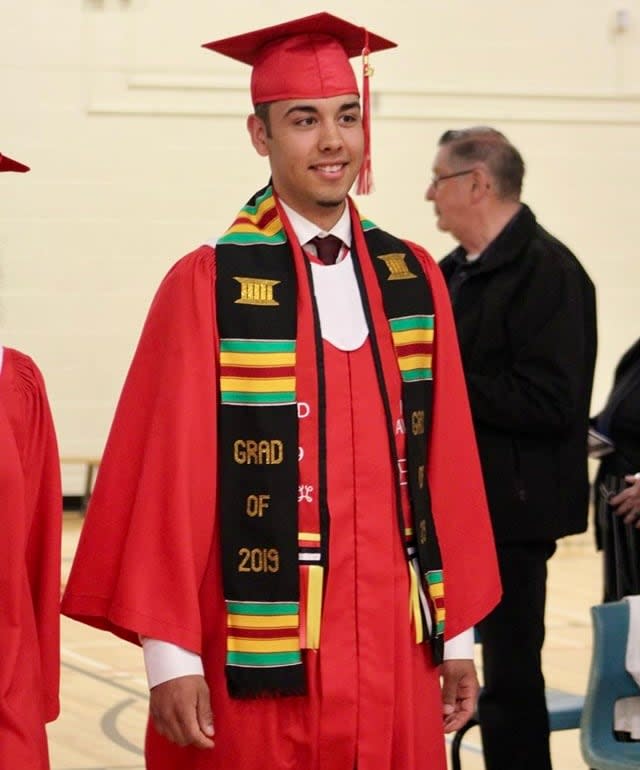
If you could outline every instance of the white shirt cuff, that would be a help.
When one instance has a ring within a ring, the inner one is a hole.
[[[459,659],[474,659],[474,629],[471,627],[444,643],[444,660]]]
[[[204,671],[201,658],[197,654],[171,643],[146,637],[142,637],[143,654],[149,689],[166,681],[183,676],[192,675],[204,675]],[[474,631],[470,628],[450,640],[446,641],[444,647],[444,659],[473,659]]]
[[[199,655],[183,648],[168,642],[145,637],[141,637],[145,666],[149,689],[169,680],[188,675],[204,675],[204,671],[202,661]]]

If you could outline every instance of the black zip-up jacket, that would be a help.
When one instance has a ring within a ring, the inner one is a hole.
[[[623,477],[640,471],[640,338],[622,356],[615,369],[614,383],[603,411],[609,411],[607,435],[613,442],[616,450],[602,458],[594,483],[594,506],[597,513],[600,509],[601,501],[600,484],[607,482],[607,476]],[[601,529],[604,523],[596,517],[596,541],[599,548],[603,546]],[[599,430],[603,430],[599,423],[602,413],[591,420]]]
[[[586,530],[589,492],[587,469],[586,438],[597,341],[594,285],[574,255],[540,226],[528,206],[524,205],[475,262],[467,263],[465,250],[460,246],[439,263],[451,293],[488,499],[497,543],[550,540]]]

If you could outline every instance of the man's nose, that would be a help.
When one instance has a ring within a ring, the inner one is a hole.
[[[343,142],[340,130],[337,124],[333,121],[328,121],[322,125],[322,131],[320,139],[320,146],[323,150],[327,149],[327,150],[339,148]]]

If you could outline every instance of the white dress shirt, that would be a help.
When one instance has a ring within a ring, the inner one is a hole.
[[[344,245],[335,264],[329,265],[311,262],[313,286],[319,317],[322,337],[338,349],[344,351],[352,351],[362,347],[368,335],[368,330],[361,298],[353,266],[350,249],[352,236],[348,206],[330,232],[324,231],[301,216],[283,202],[282,204],[302,248],[315,254],[315,247],[309,242],[317,236],[323,237],[330,234],[339,238]]]

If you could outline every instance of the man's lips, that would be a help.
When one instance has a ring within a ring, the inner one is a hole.
[[[336,162],[332,163],[312,164],[311,169],[327,176],[333,176],[340,175],[347,165],[347,162]]]

